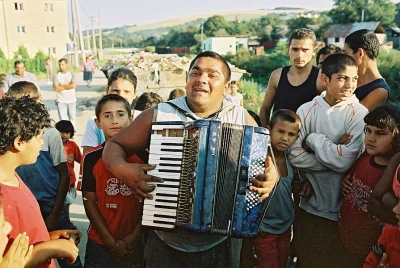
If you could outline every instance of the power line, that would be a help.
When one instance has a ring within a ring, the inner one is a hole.
[[[87,17],[91,17],[90,16],[86,10],[81,0],[78,0],[78,2],[81,7],[83,11],[86,15]]]

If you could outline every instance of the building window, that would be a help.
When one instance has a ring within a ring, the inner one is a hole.
[[[20,33],[25,33],[25,26],[17,26],[17,32]]]
[[[53,26],[48,26],[46,27],[47,33],[55,33],[55,27]]]
[[[15,11],[16,10],[20,10],[20,11],[24,10],[23,5],[23,3],[19,2],[14,2]]]
[[[45,3],[45,11],[48,12],[53,12],[54,11],[54,7],[52,3]]]
[[[52,50],[53,54],[56,54],[56,47],[53,47]]]
[[[49,47],[48,49],[48,53],[51,54],[56,54],[56,47]]]
[[[339,37],[335,37],[335,43],[339,43],[340,39]]]

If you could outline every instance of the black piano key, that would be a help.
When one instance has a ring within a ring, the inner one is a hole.
[[[159,151],[166,152],[183,152],[183,148],[181,149],[175,149],[161,148],[161,150]]]
[[[158,172],[173,173],[181,173],[181,170],[176,170],[162,169],[158,169]]]
[[[164,163],[159,163],[158,166],[166,166],[177,167],[181,167],[182,164],[178,164]]]
[[[153,207],[157,208],[172,209],[176,210],[178,208],[176,206],[172,206],[162,205],[157,205],[157,204]]]
[[[157,199],[156,202],[170,203],[175,204],[179,202],[176,200],[169,200],[161,199]]]
[[[162,142],[161,145],[164,146],[183,146],[183,142],[181,143],[170,143]]]
[[[156,217],[165,218],[176,219],[176,216],[167,215],[155,214],[152,216]]]
[[[160,220],[154,220],[153,223],[158,224],[163,224],[174,225],[174,223]]]
[[[178,197],[178,195],[176,194],[160,193],[157,193],[154,195],[158,196],[173,197]]]

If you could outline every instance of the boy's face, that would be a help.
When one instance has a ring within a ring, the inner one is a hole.
[[[43,135],[44,131],[42,128],[39,134],[39,135],[33,137],[31,140],[27,141],[15,141],[15,142],[14,146],[18,147],[18,149],[21,153],[21,165],[27,165],[35,163],[40,153],[41,147],[43,144]]]
[[[4,215],[4,211],[0,204],[0,263],[2,262],[3,258],[3,254],[5,250],[8,243],[8,234],[11,232],[12,228],[11,224],[5,220]]]
[[[357,67],[353,66],[347,66],[345,69],[333,74],[330,79],[324,74],[322,74],[322,81],[326,89],[326,99],[330,105],[334,105],[340,102],[348,100],[353,94],[357,86],[358,75],[357,74]]]
[[[70,139],[71,135],[71,133],[67,132],[60,132],[60,135],[62,140],[64,144]]]
[[[282,152],[288,150],[294,143],[297,140],[299,131],[299,125],[296,123],[292,123],[288,121],[280,120],[279,119],[270,131],[271,143],[271,144],[274,150],[277,150]]]
[[[315,50],[316,50],[313,39],[306,38],[308,39],[301,39],[303,40],[296,39],[292,39],[288,49],[290,60],[294,66],[298,68],[302,68],[308,64],[312,59],[312,58],[315,54]]]
[[[351,57],[356,61],[358,66],[360,66],[362,63],[362,56],[360,52],[363,50],[361,49],[355,53],[354,52],[347,43],[345,43],[343,49],[344,54],[345,54]]]
[[[365,130],[365,146],[368,153],[373,156],[384,157],[388,157],[392,155],[394,151],[393,152],[393,147],[394,133],[388,129],[383,129],[370,125],[366,125]]]
[[[128,80],[119,78],[113,82],[107,90],[106,94],[115,94],[119,95],[127,100],[130,105],[134,99],[136,96],[135,92],[135,88],[132,83],[131,84]]]
[[[99,128],[103,130],[106,138],[109,139],[115,135],[122,129],[128,127],[132,120],[132,115],[129,119],[128,113],[124,104],[120,102],[113,101],[109,101],[103,105],[102,110],[98,119],[96,119],[96,123]]]

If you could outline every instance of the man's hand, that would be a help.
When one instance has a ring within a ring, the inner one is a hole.
[[[33,245],[29,246],[29,237],[25,235],[27,234],[26,233],[20,234],[14,239],[14,240],[12,244],[7,252],[4,256],[3,260],[0,264],[0,268],[7,268],[24,267],[27,262],[31,256],[32,254],[33,249]]]
[[[132,255],[134,252],[134,250],[132,249],[130,244],[123,240],[119,240],[118,246],[116,246],[114,251],[112,253],[113,255],[118,257],[122,257],[126,255]]]
[[[74,241],[77,246],[80,242],[80,239],[82,236],[81,232],[77,230],[58,230],[49,233],[50,237],[51,240],[62,239],[67,239],[67,240],[71,238],[71,234],[72,235],[76,236],[76,239]]]
[[[155,189],[155,186],[147,185],[146,182],[163,182],[162,179],[155,176],[145,174],[148,171],[153,169],[157,166],[155,165],[126,163],[121,171],[124,170],[124,177],[132,178],[128,181],[125,180],[125,184],[130,188],[131,188],[136,198],[141,202],[146,198],[148,199],[152,199],[152,195],[147,194]]]
[[[312,194],[314,194],[314,191],[312,185],[309,180],[306,180],[303,184],[301,192],[299,193],[299,197],[300,196],[307,199],[311,197]]]
[[[257,177],[256,178],[251,180],[252,186],[249,187],[250,190],[255,192],[261,195],[259,202],[261,202],[265,200],[273,189],[280,177],[278,172],[275,166],[272,161],[271,157],[268,156],[265,163],[265,173],[263,174],[257,175]]]
[[[354,135],[348,134],[350,133],[346,133],[342,135],[340,139],[339,144],[344,145],[346,145],[350,143],[353,136]]]
[[[45,222],[48,232],[50,232],[58,229],[58,225],[59,215],[55,215],[55,213],[50,213],[46,219],[45,218]]]
[[[342,181],[341,186],[341,192],[343,196],[347,196],[350,192],[352,188],[352,179],[350,174],[348,175],[346,175]]]
[[[52,246],[56,250],[56,254],[55,258],[63,258],[67,260],[67,262],[71,264],[75,262],[79,252],[79,250],[75,244],[71,241],[64,239],[59,239],[55,240],[51,240]]]

